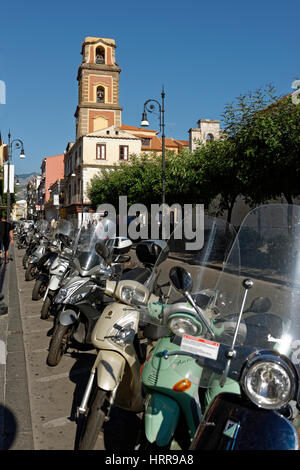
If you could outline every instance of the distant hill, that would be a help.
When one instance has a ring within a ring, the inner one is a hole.
[[[38,175],[38,173],[34,172],[27,174],[22,174],[16,175],[16,177],[19,181],[19,186],[18,186],[15,187],[16,191],[15,197],[16,195],[16,201],[21,200],[26,198],[26,187],[28,183],[34,176]]]
[[[20,186],[28,185],[26,184],[35,176],[39,174],[35,172],[27,174],[19,174],[15,177],[19,179]]]

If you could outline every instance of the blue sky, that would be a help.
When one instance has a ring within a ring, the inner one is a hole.
[[[12,153],[17,174],[40,170],[41,159],[47,156],[63,153],[69,141],[75,141],[75,111],[77,103],[77,69],[81,62],[81,44],[86,36],[115,38],[117,44],[116,59],[121,69],[120,82],[120,104],[123,108],[122,119],[124,124],[139,126],[144,102],[150,98],[160,99],[161,87],[165,86],[166,98],[165,104],[166,136],[188,140],[188,129],[196,126],[199,119],[221,119],[225,105],[243,93],[273,84],[278,94],[291,93],[291,82],[300,77],[299,34],[300,2],[288,0],[284,2],[265,0],[246,2],[234,0],[208,2],[200,0],[154,0],[147,2],[132,0],[97,1],[55,0],[49,2],[17,0],[1,4],[0,51],[0,79],[6,83],[6,105],[0,104],[0,131],[5,142],[10,128],[13,138],[22,138],[27,159],[19,160],[17,149]],[[150,128],[159,130],[158,116],[150,115]]]

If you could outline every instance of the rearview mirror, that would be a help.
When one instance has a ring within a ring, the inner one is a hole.
[[[58,236],[59,240],[68,247],[70,247],[70,241],[69,237],[61,233],[59,233]]]
[[[266,297],[256,297],[252,302],[248,310],[249,312],[260,313],[264,313],[268,311],[271,307],[272,304],[271,303],[270,299]]]
[[[95,244],[95,250],[99,256],[103,258],[106,263],[110,264],[111,262],[110,257],[110,253],[109,249],[106,244],[100,241]]]
[[[192,290],[193,282],[190,273],[183,268],[178,266],[172,267],[169,273],[169,277],[174,287],[180,292],[184,294],[184,293],[189,292]]]
[[[168,256],[169,252],[169,248],[167,242],[164,240],[143,240],[136,245],[136,255],[139,261],[146,265],[152,266],[156,265],[157,266],[163,262]]]

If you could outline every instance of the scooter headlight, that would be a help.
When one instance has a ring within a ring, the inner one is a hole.
[[[287,405],[294,395],[295,391],[295,382],[294,373],[287,363],[276,356],[277,357],[265,359],[263,358],[252,361],[249,366],[247,366],[242,375],[241,384],[247,396],[259,407],[267,409],[279,409]]]
[[[67,296],[69,291],[66,289],[62,289],[64,288],[60,289],[58,293],[55,298],[55,303],[61,303]]]
[[[87,294],[89,292],[85,292],[77,294],[76,294],[70,297],[68,301],[69,304],[74,304],[78,302],[84,298]]]
[[[132,342],[136,331],[137,325],[138,317],[136,312],[133,312],[119,319],[107,333],[106,338],[118,345],[124,347],[130,342]]]
[[[121,295],[121,299],[124,303],[132,305],[138,305],[144,302],[145,298],[145,296],[144,292],[128,287],[123,287],[122,290]]]
[[[196,336],[201,333],[202,327],[200,323],[196,321],[193,317],[189,316],[177,315],[173,315],[168,318],[167,324],[168,328],[176,335],[180,336],[187,335]]]

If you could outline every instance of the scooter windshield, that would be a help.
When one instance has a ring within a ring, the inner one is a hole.
[[[36,230],[39,234],[44,236],[49,232],[50,226],[49,222],[47,220],[43,219],[44,220],[40,220],[37,224]]]
[[[246,289],[242,286],[244,278],[251,279],[253,286],[247,290],[247,294],[240,325],[237,331],[237,345],[249,346],[276,351],[288,357],[296,364],[300,341],[300,207],[295,205],[279,204],[267,204],[259,207],[251,211],[243,221],[232,249],[229,255],[225,266],[216,285],[216,302],[218,309],[217,317],[214,321],[214,326],[219,335],[217,341],[230,346],[233,338],[238,319],[238,313],[241,308]],[[232,300],[236,295],[236,279],[240,285],[238,292],[239,306],[233,308]],[[236,251],[240,253],[240,269],[237,265]]]
[[[68,220],[62,219],[61,219],[57,221],[54,228],[54,236],[60,234],[64,235],[70,238],[72,238],[74,235],[74,228],[72,222]]]
[[[107,217],[103,218],[100,217],[90,222],[85,225],[81,226],[76,248],[75,256],[78,260],[81,268],[84,271],[89,271],[96,266],[102,267],[106,267],[107,264],[102,257],[98,255],[95,249],[95,244],[98,242],[103,242],[107,244],[111,238],[115,237],[116,231],[116,226],[113,220],[112,220]],[[112,251],[113,248],[110,244],[108,250]]]
[[[161,270],[157,282],[158,284],[165,286],[163,289],[166,296],[165,305],[169,305],[178,302],[187,302],[185,296],[171,285],[169,275],[173,268],[177,266],[185,269],[192,278],[191,295],[197,305],[202,309],[206,309],[206,313],[210,318],[214,315],[212,307],[215,297],[215,286],[224,262],[236,237],[236,232],[233,226],[226,222],[225,220],[212,217],[205,216],[197,221],[196,226],[193,230],[189,230],[190,220],[184,220],[179,224],[177,224],[171,236],[167,242],[165,246],[157,260],[155,267]],[[164,321],[161,316],[161,321],[154,317],[150,319],[146,317],[147,313],[144,313],[143,319],[155,324]],[[236,284],[237,290],[239,287],[239,279],[237,279]],[[235,264],[239,264],[237,259]],[[237,251],[237,258],[239,254]]]

